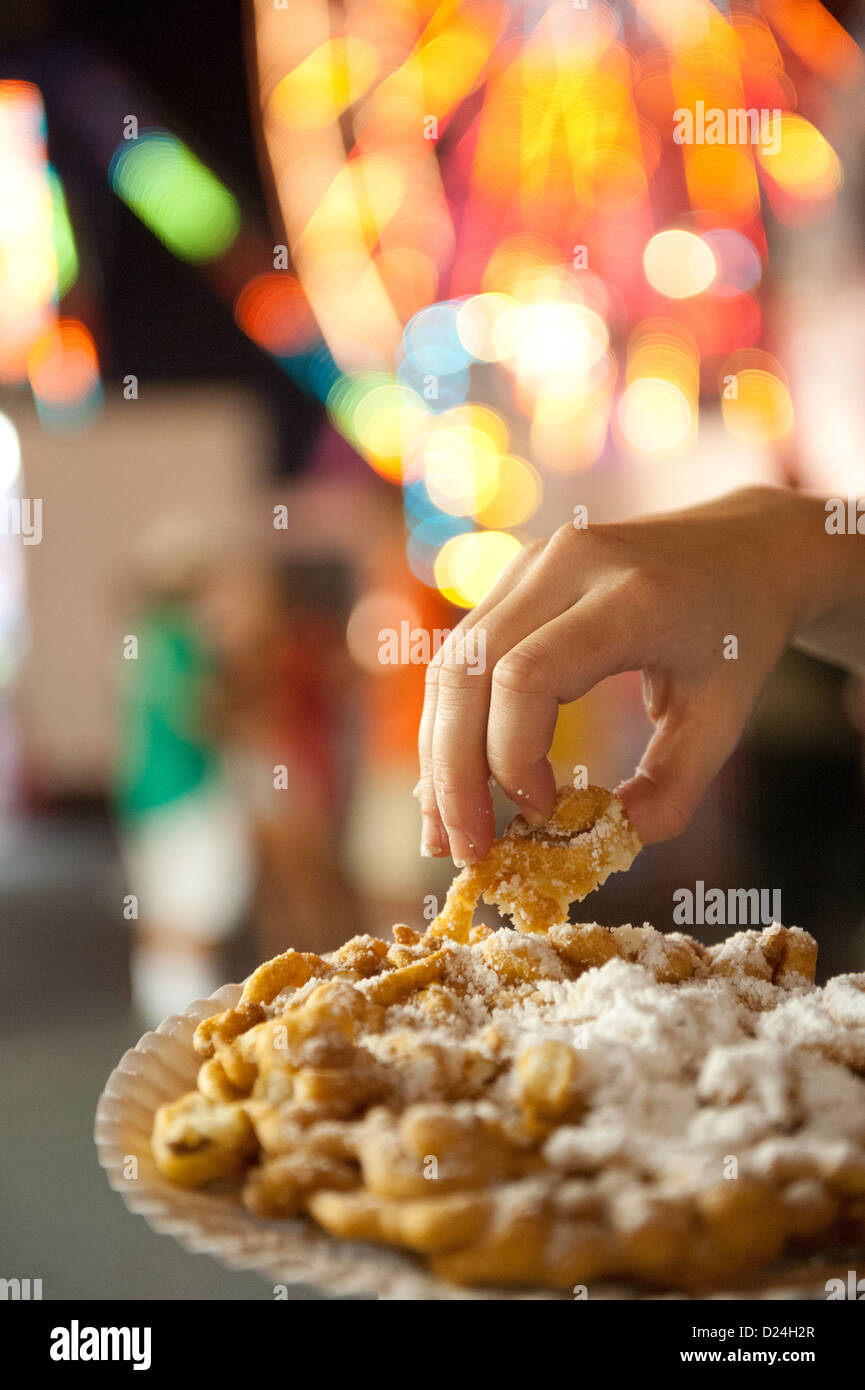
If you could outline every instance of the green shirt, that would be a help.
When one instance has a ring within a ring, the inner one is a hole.
[[[220,763],[216,748],[203,732],[203,703],[211,666],[210,652],[194,622],[181,605],[165,602],[144,611],[135,625],[138,642],[138,658],[128,660],[122,706],[120,751],[117,775],[117,795],[120,815],[132,819],[190,794],[216,776]]]

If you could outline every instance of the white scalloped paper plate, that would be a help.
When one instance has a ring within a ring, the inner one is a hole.
[[[236,1004],[242,987],[225,985],[207,1000],[194,1001],[182,1015],[173,1015],[126,1053],[109,1077],[97,1107],[94,1135],[100,1161],[110,1184],[131,1211],[142,1216],[155,1231],[173,1236],[187,1251],[211,1255],[231,1269],[255,1271],[270,1283],[306,1284],[334,1297],[353,1295],[393,1300],[558,1299],[551,1291],[511,1293],[459,1289],[433,1278],[413,1256],[360,1243],[335,1240],[306,1220],[268,1221],[248,1214],[233,1191],[192,1191],[172,1186],[157,1172],[149,1146],[153,1117],[159,1106],[195,1088],[200,1061],[192,1047],[193,1032],[200,1021]],[[133,1156],[138,1177],[126,1177]]]

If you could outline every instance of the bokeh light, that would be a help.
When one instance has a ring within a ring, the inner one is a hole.
[[[60,319],[42,334],[31,349],[28,360],[28,372],[31,386],[35,396],[49,406],[73,406],[80,403],[90,395],[99,382],[98,358],[92,335],[80,321],[72,318]]]
[[[599,314],[581,304],[564,301],[545,301],[517,306],[511,310],[513,347],[512,365],[522,384],[534,391],[544,389],[549,393],[569,394],[575,383],[603,358],[609,343],[608,328]]]
[[[695,337],[678,319],[652,318],[642,321],[628,341],[627,385],[619,401],[616,416],[622,438],[637,455],[652,456],[694,442],[698,417],[700,362],[699,346]]]
[[[27,356],[33,343],[54,317],[59,268],[54,243],[55,211],[46,155],[44,110],[39,88],[28,82],[9,80],[0,82],[0,380],[7,384],[19,383],[26,379]]]
[[[537,514],[546,475],[605,467],[611,443],[647,461],[696,443],[701,397],[720,396],[731,431],[780,439],[791,409],[782,370],[746,359],[765,331],[760,288],[768,255],[763,203],[788,224],[824,214],[843,178],[838,155],[806,117],[816,104],[812,78],[850,88],[863,70],[858,48],[816,0],[720,8],[704,0],[639,0],[631,6],[540,6],[531,24],[514,23],[514,7],[487,0],[451,6],[357,5],[331,30],[327,0],[296,6],[289,26],[275,20],[270,0],[255,0],[263,130],[298,281],[326,342],[325,388],[330,416],[379,475],[403,485],[409,561],[414,573],[463,606],[482,592],[489,559],[520,544],[509,532]],[[698,106],[736,121],[736,131],[680,143],[674,132],[681,109],[696,114]],[[478,415],[481,400],[497,403],[513,429]],[[291,361],[293,377],[307,379],[316,350]],[[250,336],[265,343],[272,335],[249,315]],[[737,378],[738,399],[726,398],[723,374]],[[795,72],[786,70],[789,49],[798,54]]]
[[[754,290],[759,284],[762,276],[762,263],[758,252],[752,241],[739,232],[724,227],[705,232],[702,239],[710,249],[716,266],[716,275],[708,291],[715,297],[730,298],[744,291]]]
[[[57,171],[49,165],[47,173],[52,204],[52,237],[56,263],[57,292],[61,298],[72,288],[78,278],[79,264],[74,235],[69,216],[63,187]]]
[[[415,393],[392,378],[378,373],[356,378],[341,377],[327,397],[328,410],[338,427],[354,444],[375,470],[391,481],[401,481],[403,476],[403,455],[426,427],[429,417]]]
[[[436,582],[443,595],[458,606],[469,608],[474,606],[486,596],[508,564],[512,561],[522,548],[521,541],[506,532],[489,530],[481,532],[467,532],[453,537],[445,543],[436,558],[434,569]]]
[[[75,318],[61,318],[50,325],[34,342],[28,356],[28,376],[40,419],[44,427],[53,432],[73,432],[84,429],[103,404],[97,351],[92,335],[85,325]]]
[[[655,234],[647,244],[643,258],[644,271],[647,279],[654,289],[670,298],[681,299],[699,294],[710,286],[716,274],[716,265],[710,246],[698,236],[685,230],[671,229]]]
[[[476,518],[479,523],[491,529],[502,529],[521,525],[530,519],[540,504],[542,493],[542,484],[538,472],[527,460],[506,453],[497,459],[497,484],[491,499],[476,510]]]
[[[142,133],[137,139],[123,142],[115,152],[110,165],[109,178],[112,188],[152,232],[180,259],[195,263],[207,262],[221,256],[236,239],[240,223],[239,207],[233,195],[182,141],[168,131],[152,130]]]
[[[460,306],[456,321],[457,332],[461,343],[468,354],[479,362],[495,362],[511,355],[513,348],[513,338],[506,325],[513,323],[507,316],[515,301],[507,295],[489,292],[473,296]]]
[[[759,215],[760,197],[754,161],[750,148],[737,145],[696,145],[682,147],[686,152],[685,165],[687,185],[692,206],[735,227],[744,225]]]
[[[793,404],[780,364],[766,352],[753,351],[735,355],[723,365],[721,401],[724,422],[731,434],[749,443],[766,444],[781,440],[789,434],[794,424]]]
[[[467,426],[458,425],[430,432],[423,451],[424,477],[429,498],[443,511],[453,515],[473,515],[491,502],[499,486],[498,454],[492,441],[483,431]]]
[[[653,454],[676,447],[687,439],[692,426],[692,412],[687,398],[680,388],[670,381],[658,378],[644,377],[631,382],[621,397],[618,407],[618,418],[624,437],[635,450]]]
[[[409,527],[409,536],[407,546],[407,558],[410,569],[425,584],[434,587],[437,583],[435,569],[436,560],[443,546],[454,537],[472,532],[472,522],[466,518],[454,517],[436,510],[434,514],[422,518]]]
[[[772,139],[765,148],[758,146],[757,155],[761,169],[768,178],[771,198],[774,184],[781,193],[803,203],[817,203],[833,198],[843,181],[843,171],[839,157],[824,136],[805,117],[792,113],[784,113],[774,118],[772,125]],[[783,212],[783,203],[777,210]]]
[[[364,95],[378,74],[380,63],[379,56],[374,45],[351,35],[332,38],[317,48],[278,83],[270,97],[269,112],[273,119],[298,132],[320,128],[336,120],[345,108]]]
[[[255,277],[243,288],[235,303],[235,317],[239,327],[258,345],[275,354],[296,352],[316,336],[315,323],[304,294],[297,279],[283,272],[268,272]]]

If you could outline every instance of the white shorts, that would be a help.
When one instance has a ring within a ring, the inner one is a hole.
[[[254,863],[247,818],[226,784],[217,782],[146,814],[125,830],[122,855],[131,891],[137,896],[139,919],[157,929],[202,942],[219,941],[232,934],[250,905],[254,884]]]

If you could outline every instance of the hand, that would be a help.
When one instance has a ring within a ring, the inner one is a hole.
[[[618,524],[560,528],[549,541],[530,544],[516,557],[485,600],[462,619],[429,667],[419,736],[422,854],[451,854],[458,865],[484,856],[494,836],[490,775],[534,825],[550,815],[556,788],[548,756],[559,705],[579,698],[605,677],[628,670],[643,671],[645,705],[655,729],[636,773],[618,789],[635,828],[646,844],[678,835],[686,828],[706,789],[734,749],[761,688],[792,636],[834,605],[865,591],[863,540],[826,535],[823,502],[780,489],[754,487],[692,509]],[[465,633],[477,627],[485,631],[486,659],[483,675],[465,660]],[[731,636],[739,647],[736,660],[724,656]]]

